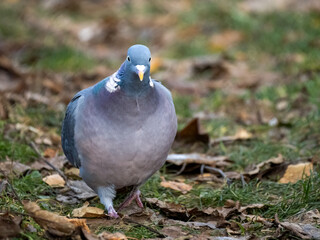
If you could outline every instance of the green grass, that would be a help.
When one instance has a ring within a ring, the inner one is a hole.
[[[18,38],[20,42],[26,39],[30,36],[30,32],[28,27],[27,27],[23,18],[23,13],[19,9],[23,9],[23,7],[6,3],[1,1],[0,6],[0,39],[17,40]]]
[[[95,65],[96,61],[81,51],[77,50],[70,46],[64,45],[54,45],[52,46],[40,46],[35,49],[31,49],[26,51],[22,57],[22,63],[31,67],[38,70],[46,70],[62,72],[73,71],[80,71],[84,72],[89,70]]]

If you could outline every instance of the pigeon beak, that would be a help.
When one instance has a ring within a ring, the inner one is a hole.
[[[146,66],[144,65],[136,65],[137,72],[140,80],[141,82],[143,80],[145,71],[146,70]]]
[[[139,71],[138,75],[140,80],[141,81],[142,81],[144,76],[144,72],[143,71]]]

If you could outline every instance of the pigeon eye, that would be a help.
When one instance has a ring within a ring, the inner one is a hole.
[[[149,63],[151,60],[151,56],[149,59]]]
[[[127,56],[127,59],[130,63],[131,60],[129,56]]]

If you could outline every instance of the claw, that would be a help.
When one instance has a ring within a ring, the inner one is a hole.
[[[108,216],[109,216],[113,218],[119,218],[119,216],[115,210],[111,205],[108,209]]]

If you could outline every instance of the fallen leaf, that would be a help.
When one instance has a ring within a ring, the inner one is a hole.
[[[192,188],[192,186],[191,185],[180,182],[172,181],[166,181],[163,179],[160,184],[163,187],[172,189],[183,193],[184,194],[185,194],[191,190]]]
[[[174,164],[179,166],[185,163],[187,164],[194,163],[201,165],[202,164],[210,165],[214,165],[216,166],[221,164],[219,163],[226,161],[228,158],[225,156],[210,156],[203,154],[195,153],[192,153],[188,154],[169,154],[167,158],[167,162]]]
[[[64,156],[57,156],[46,160],[58,169],[62,169],[65,163],[66,164],[67,162],[66,157]],[[50,166],[46,163],[43,161],[39,160],[31,164],[30,167],[35,170],[40,170],[44,169],[48,170],[52,170],[51,166]]]
[[[161,233],[169,237],[174,239],[178,239],[182,237],[182,236],[186,236],[188,233],[183,231],[181,227],[177,226],[166,226],[161,229]]]
[[[303,177],[310,176],[313,170],[313,164],[311,163],[298,163],[300,164],[289,165],[286,170],[284,175],[279,181],[279,183],[295,183],[299,180],[303,179]]]
[[[276,214],[275,218],[275,222],[281,226],[292,232],[295,235],[303,239],[320,239],[320,229],[310,224],[297,223],[285,222],[280,222]]]
[[[252,138],[253,137],[251,133],[250,133],[244,129],[239,129],[234,136],[226,136],[219,138],[211,140],[211,143],[209,144],[213,145],[217,144],[221,142],[232,142],[240,140],[247,140]]]
[[[69,180],[67,184],[72,190],[75,193],[74,196],[79,199],[86,200],[93,197],[97,196],[97,194],[82,180]]]
[[[20,226],[22,219],[21,217],[12,215],[8,213],[4,213],[6,214],[0,215],[0,239],[5,239],[10,238],[17,237],[19,236],[21,231]]]
[[[89,233],[91,232],[86,222],[86,219],[68,219],[69,223],[70,222],[77,227],[79,227],[83,230]]]
[[[24,201],[23,204],[25,209],[38,224],[43,228],[50,233],[55,236],[62,237],[70,236],[75,232],[76,228],[76,226],[70,222],[69,221],[66,217],[58,215],[58,214],[44,210],[41,210],[41,209],[36,203],[32,202]]]
[[[56,156],[57,152],[57,150],[50,148],[46,148],[43,155],[45,158],[54,158]]]
[[[94,218],[103,217],[105,216],[104,211],[105,210],[95,207],[89,207],[89,202],[85,202],[83,206],[79,208],[77,208],[72,211],[72,215],[73,217],[86,218]]]
[[[128,238],[122,233],[118,232],[114,233],[107,232],[103,232],[98,235],[98,236],[100,240],[127,240]]]
[[[72,167],[72,168],[65,170],[65,174],[69,177],[76,179],[79,179],[80,177],[80,170],[78,168]]]
[[[49,185],[49,186],[54,187],[61,187],[65,186],[65,180],[58,174],[52,174],[54,175],[50,175],[43,178],[43,181]]]
[[[65,203],[72,205],[76,204],[80,202],[79,199],[74,196],[66,195],[59,194],[56,196],[56,200],[60,202]]]
[[[8,174],[13,173],[17,175],[20,175],[31,169],[30,167],[24,164],[20,163],[16,161],[14,161],[8,160],[10,161],[0,162],[0,168],[6,175],[10,175]],[[1,175],[1,171],[0,173]]]
[[[243,175],[249,176],[251,177],[260,173],[263,171],[267,171],[265,170],[272,168],[273,165],[279,165],[285,162],[282,155],[280,154],[279,153],[278,157],[272,158],[260,163],[255,166],[253,170],[248,171]]]
[[[174,140],[179,141],[181,141],[187,143],[202,142],[206,144],[209,143],[209,135],[206,133],[200,133],[199,124],[199,120],[198,118],[194,118],[181,130],[177,132],[176,139]]]
[[[227,49],[228,48],[232,47],[238,43],[243,39],[243,36],[241,32],[234,30],[226,30],[222,32],[214,34],[210,39],[209,42],[211,49],[215,51],[222,51]]]

